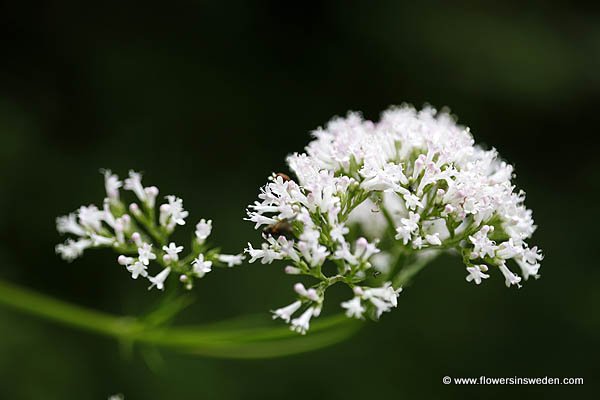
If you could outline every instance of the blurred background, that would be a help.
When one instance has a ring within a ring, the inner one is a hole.
[[[465,282],[465,269],[457,258],[443,257],[427,268],[402,295],[397,310],[370,324],[351,339],[324,350],[280,359],[249,361],[214,360],[161,351],[165,367],[152,370],[138,353],[124,358],[114,341],[50,323],[0,307],[0,399],[103,399],[120,392],[128,399],[365,399],[376,395],[382,398],[503,398],[508,395],[544,398],[599,394],[600,274],[597,263],[597,212],[591,204],[599,193],[596,138],[600,117],[600,9],[559,2],[505,2],[493,4],[387,1],[375,2],[334,1],[315,6],[276,2],[180,2],[106,5],[99,8],[72,2],[38,5],[12,1],[1,6],[0,123],[0,278],[82,305],[117,314],[137,313],[160,295],[122,273],[111,252],[93,252],[69,265],[54,255],[54,245],[63,239],[56,234],[53,219],[84,204],[101,203],[104,194],[99,168],[110,168],[123,176],[131,168],[145,171],[145,182],[182,197],[193,221],[205,217],[214,219],[213,241],[232,253],[244,247],[248,238],[259,241],[250,223],[240,221],[270,172],[286,170],[284,156],[307,145],[310,131],[334,116],[356,109],[372,120],[391,104],[449,106],[463,124],[470,126],[478,142],[495,148],[516,167],[517,185],[528,192],[527,202],[539,227],[532,242],[541,246],[546,256],[539,280],[527,282],[521,290],[507,289],[498,273],[479,287]],[[236,270],[218,270],[198,283],[198,303],[184,313],[183,322],[203,322],[248,313],[263,312],[289,302],[293,280],[280,272],[280,266],[246,265]],[[455,377],[584,377],[584,386],[446,386],[440,382],[444,375]]]

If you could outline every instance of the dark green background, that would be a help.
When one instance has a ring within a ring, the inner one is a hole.
[[[547,2],[504,2],[485,6],[463,2],[333,2],[312,8],[300,2],[235,3],[167,2],[93,7],[72,2],[41,6],[18,1],[1,7],[0,108],[0,277],[73,302],[114,313],[135,313],[159,296],[121,271],[110,252],[96,252],[68,265],[54,256],[53,245],[60,240],[54,229],[54,217],[103,198],[101,166],[125,174],[129,167],[146,171],[146,182],[183,197],[194,221],[204,216],[214,219],[214,240],[232,253],[259,237],[243,219],[245,205],[252,202],[269,172],[285,170],[284,157],[309,142],[309,131],[351,108],[373,119],[389,105],[402,103],[447,105],[472,129],[478,142],[497,148],[516,168],[518,186],[525,189],[539,229],[532,242],[541,245],[545,254],[540,280],[527,282],[521,290],[507,289],[497,272],[480,287],[464,282],[466,273],[458,258],[444,257],[427,268],[399,299],[398,309],[362,330],[356,337],[328,349],[282,359],[251,361],[210,360],[164,352],[165,368],[152,372],[139,354],[123,359],[115,342],[0,308],[0,399],[105,399],[110,393],[123,392],[127,399],[247,399],[488,398],[560,398],[598,395],[600,330],[597,209],[598,179],[596,136],[600,120],[600,11],[589,7]],[[282,274],[280,265],[245,265],[239,269],[211,272],[198,287],[199,302],[181,319],[200,322],[262,311],[290,302],[294,280]],[[447,386],[440,383],[443,376],[522,376],[585,377],[585,386]]]

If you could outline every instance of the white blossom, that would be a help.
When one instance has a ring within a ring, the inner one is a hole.
[[[397,239],[402,239],[404,245],[410,241],[411,235],[419,229],[418,223],[420,219],[420,215],[411,211],[408,214],[408,218],[400,218],[401,225],[396,228],[397,235],[394,237]]]
[[[436,234],[429,235],[425,235],[425,241],[431,245],[438,246],[442,245],[442,242],[440,238],[439,237],[439,233],[434,233]]]
[[[66,261],[72,261],[79,257],[83,254],[84,250],[92,246],[92,241],[88,239],[82,239],[75,241],[71,239],[67,239],[64,244],[58,244],[55,249],[57,254],[58,254]]]
[[[89,206],[83,206],[79,208],[78,212],[78,216],[80,224],[84,227],[95,232],[101,231],[102,227],[102,222],[105,216],[103,211],[99,210],[95,205],[91,205]]]
[[[129,272],[134,280],[141,276],[149,279],[153,287],[164,288],[164,282],[171,272],[175,272],[186,289],[192,289],[195,278],[200,278],[211,271],[212,262],[216,260],[230,267],[241,264],[244,258],[242,254],[221,254],[217,249],[209,247],[204,241],[210,234],[212,227],[212,220],[201,220],[196,229],[190,251],[184,258],[181,254],[185,250],[170,239],[177,225],[183,225],[188,214],[183,208],[183,200],[175,196],[166,196],[167,202],[157,209],[156,200],[160,190],[155,186],[143,187],[141,174],[134,171],[129,171],[129,177],[123,182],[109,170],[102,170],[106,194],[100,210],[96,205],[82,206],[75,212],[56,218],[56,226],[59,233],[73,236],[55,247],[56,253],[69,262],[80,256],[89,248],[111,248],[118,253],[117,263]],[[121,187],[134,194],[119,193]],[[128,196],[141,203],[126,202]],[[159,273],[153,276],[155,268],[162,268]]]
[[[245,257],[241,254],[234,255],[224,254],[218,254],[217,259],[221,262],[225,263],[229,267],[238,266],[236,265],[241,265]]]
[[[254,249],[250,243],[248,243],[248,247],[245,251],[251,256],[249,262],[252,263],[259,259],[260,259],[262,264],[267,264],[271,263],[275,260],[283,259],[283,255],[272,248],[267,244],[263,243],[260,249]]]
[[[175,196],[170,195],[166,197],[168,203],[161,205],[160,210],[160,221],[161,225],[170,228],[168,229],[173,229],[175,225],[185,225],[185,219],[190,214],[183,209],[183,200]]]
[[[294,286],[294,290],[302,297],[312,301],[317,302],[321,299],[320,298],[317,293],[317,291],[313,288],[306,289],[304,285],[301,283],[296,283]]]
[[[291,324],[290,329],[294,331],[304,335],[307,331],[309,329],[310,321],[312,317],[315,310],[315,307],[310,307],[299,317],[291,320]]]
[[[520,284],[521,278],[508,269],[505,263],[500,263],[498,266],[505,278],[505,283],[508,288],[512,285],[517,285],[520,289],[521,285]]]
[[[196,226],[195,234],[197,239],[199,243],[203,243],[210,235],[212,230],[212,220],[209,220],[201,219],[199,223]]]
[[[360,297],[355,297],[350,300],[341,303],[342,308],[346,309],[346,314],[349,318],[353,318],[362,319],[366,309],[362,306]]]
[[[535,247],[523,249],[519,257],[515,258],[515,260],[521,269],[524,279],[527,280],[531,276],[537,279],[539,277],[538,273],[540,266],[539,261],[543,260],[543,256],[538,249],[536,245]]]
[[[183,250],[183,246],[178,246],[173,242],[172,242],[167,246],[163,246],[162,249],[165,252],[169,262],[175,262],[179,260],[179,258],[178,254],[182,252]]]
[[[466,269],[469,273],[469,274],[466,278],[467,282],[469,282],[474,281],[478,286],[482,281],[482,279],[486,279],[489,278],[489,275],[484,273],[487,269],[486,265],[483,265],[479,266],[467,267]]]
[[[90,236],[93,246],[110,246],[114,244],[115,240],[113,237],[106,237],[95,233],[91,233]]]
[[[283,320],[288,323],[290,322],[291,317],[301,306],[301,301],[296,301],[291,304],[285,307],[280,308],[274,311],[272,311],[273,315],[273,319],[279,318]]]
[[[148,279],[151,283],[151,286],[149,286],[149,290],[155,287],[160,290],[164,290],[164,283],[171,271],[171,267],[166,267],[168,268],[163,269],[160,273],[153,277],[149,277]]]
[[[138,251],[139,259],[144,265],[148,265],[151,260],[155,260],[157,256],[152,251],[152,245],[147,243],[143,243],[137,250]]]
[[[487,226],[482,227],[479,231],[472,236],[469,236],[469,239],[473,245],[473,251],[472,255],[476,258],[493,257],[497,248],[496,243],[488,238],[488,232],[492,231],[492,227],[485,225]]]
[[[101,170],[104,176],[105,182],[105,188],[107,196],[111,202],[119,202],[119,189],[123,186],[123,182],[120,181],[118,176],[112,173],[111,170]]]
[[[150,209],[155,207],[156,199],[159,193],[159,189],[155,186],[150,186],[152,187],[148,187],[144,188],[144,190],[146,198],[146,203]]]
[[[77,236],[83,236],[87,233],[82,226],[77,222],[77,214],[72,213],[65,216],[61,216],[56,219],[57,231],[62,234],[68,233],[73,234]]]
[[[147,277],[148,273],[147,272],[147,266],[143,264],[143,263],[139,261],[136,261],[126,267],[127,269],[131,274],[133,279],[137,279],[139,277],[137,276]]]
[[[199,254],[197,258],[195,258],[192,262],[193,270],[194,274],[200,278],[202,278],[206,273],[211,272],[212,261],[206,260],[205,259],[203,254]]]
[[[147,202],[147,195],[142,184],[142,177],[140,173],[130,170],[129,172],[129,176],[124,182],[124,189],[134,192],[138,199],[143,203]]]

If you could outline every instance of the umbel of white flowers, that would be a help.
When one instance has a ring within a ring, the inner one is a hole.
[[[273,316],[291,324],[291,329],[305,334],[312,318],[320,314],[327,288],[340,281],[352,288],[354,296],[341,304],[348,317],[363,319],[366,315],[376,319],[396,306],[399,293],[398,265],[425,255],[451,251],[461,255],[468,274],[465,279],[478,285],[489,277],[488,270],[496,269],[503,275],[506,285],[520,287],[522,279],[537,278],[542,256],[537,247],[530,247],[526,241],[535,230],[532,214],[524,205],[525,194],[512,186],[513,168],[499,158],[495,149],[485,150],[476,145],[468,128],[458,125],[448,113],[429,108],[418,111],[408,105],[386,110],[378,123],[364,120],[359,114],[349,113],[346,118],[335,118],[324,128],[313,132],[314,139],[306,148],[306,152],[289,156],[287,161],[297,180],[293,180],[283,174],[274,174],[260,192],[258,201],[248,207],[248,219],[258,228],[266,226],[263,232],[264,242],[256,249],[249,242],[247,250],[251,262],[271,263],[276,260],[288,261],[285,273],[310,276],[318,281],[310,289],[299,283],[294,286],[297,298],[292,304],[274,311]],[[508,268],[513,263],[519,267],[522,277]]]
[[[57,218],[57,229],[60,233],[75,236],[56,246],[56,251],[64,260],[71,261],[81,256],[86,249],[108,247],[120,254],[116,261],[128,271],[133,279],[146,278],[150,283],[149,289],[155,287],[162,290],[168,277],[176,274],[185,288],[191,289],[195,280],[203,277],[215,266],[226,266],[231,267],[242,263],[243,258],[241,254],[235,255],[221,254],[217,248],[211,248],[206,241],[212,230],[212,221],[203,219],[197,224],[189,253],[184,257],[179,256],[185,248],[170,241],[170,237],[177,226],[185,225],[188,213],[183,207],[183,199],[170,195],[165,197],[166,202],[156,209],[156,201],[160,190],[156,186],[143,187],[141,173],[130,171],[127,179],[123,182],[109,170],[103,170],[106,193],[102,208],[92,205],[80,207],[76,212]],[[133,202],[128,205],[121,199],[120,192],[121,188],[134,193],[139,203]],[[149,268],[156,263],[160,268],[155,275],[150,275]]]

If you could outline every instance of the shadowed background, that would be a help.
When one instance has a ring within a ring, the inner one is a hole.
[[[161,295],[130,279],[108,251],[92,251],[70,265],[54,255],[54,245],[62,240],[55,231],[54,218],[87,203],[102,203],[103,189],[99,168],[109,168],[124,176],[129,168],[145,171],[145,182],[182,197],[191,214],[186,229],[191,235],[192,223],[203,217],[214,219],[213,241],[229,252],[239,251],[248,241],[260,241],[249,222],[242,222],[244,211],[272,171],[286,171],[285,155],[302,149],[310,139],[308,132],[335,116],[354,109],[375,120],[387,106],[404,102],[450,107],[473,132],[477,142],[494,147],[516,167],[517,185],[528,192],[527,203],[540,227],[531,242],[541,246],[545,254],[540,280],[527,282],[522,289],[507,289],[499,272],[479,287],[465,282],[465,270],[458,258],[443,257],[427,268],[400,297],[398,309],[366,327],[352,339],[321,351],[281,359],[250,361],[211,360],[161,351],[164,365],[150,367],[139,351],[126,358],[114,341],[62,327],[0,307],[0,399],[102,399],[120,391],[128,399],[293,399],[297,398],[364,399],[376,394],[382,398],[504,398],[509,395],[549,398],[598,393],[598,349],[600,345],[600,273],[597,268],[596,213],[591,204],[598,194],[596,130],[600,123],[600,12],[596,9],[538,2],[480,6],[458,2],[450,8],[434,2],[332,2],[316,7],[232,1],[224,3],[118,5],[95,8],[68,2],[40,7],[19,3],[1,6],[0,121],[0,277],[72,302],[115,313],[137,313]],[[197,284],[198,302],[179,319],[186,322],[203,322],[248,313],[266,312],[291,301],[293,280],[276,265],[245,265],[235,270],[216,270]],[[440,382],[444,375],[455,377],[585,377],[585,386],[446,386]]]

